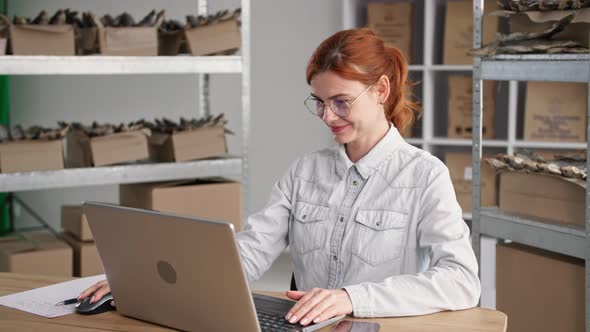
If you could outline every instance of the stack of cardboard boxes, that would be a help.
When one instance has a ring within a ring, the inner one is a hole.
[[[31,274],[72,277],[73,268],[73,253],[72,248],[49,232],[43,231],[38,231],[34,232],[24,232],[0,238],[0,271],[24,274]]]
[[[61,220],[63,231],[62,238],[73,248],[73,275],[77,277],[82,277],[96,275],[104,273],[101,261],[87,220],[82,210],[82,206],[63,206]]]
[[[239,183],[220,178],[192,180],[169,182],[149,183],[121,185],[119,190],[120,204],[124,206],[153,210],[187,216],[202,218],[217,221],[231,222],[237,231],[241,229],[242,223],[242,202],[241,187]]]

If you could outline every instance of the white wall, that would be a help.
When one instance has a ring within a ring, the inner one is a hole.
[[[262,208],[266,202],[271,186],[297,156],[332,143],[327,129],[303,107],[303,101],[309,93],[304,74],[306,62],[319,42],[337,30],[341,24],[341,1],[289,1],[251,0],[252,73],[251,144],[249,151],[250,175],[249,210],[253,211]],[[11,124],[52,126],[57,120],[90,122],[94,120],[115,122],[134,120],[140,118],[194,116],[197,108],[197,76],[187,75],[166,76],[145,75],[141,76],[79,76],[13,77],[11,81]],[[49,1],[11,0],[9,4],[10,14],[34,16],[43,8],[52,12],[59,8],[70,8],[82,11],[91,10],[98,14],[129,11],[137,20],[153,8],[166,8],[168,18],[184,19],[184,14],[196,12],[196,1],[121,0],[53,0]],[[18,194],[55,228],[59,229],[59,209],[62,204],[73,204],[88,200],[118,202],[117,186],[96,187],[30,192]],[[241,80],[239,75],[217,75],[212,77],[211,104],[213,113],[225,112],[229,119],[229,127],[238,134],[229,140],[230,154],[240,154],[241,121],[240,116]],[[239,7],[239,1],[210,1],[210,10]],[[19,227],[36,225],[28,215],[22,212],[16,221]]]

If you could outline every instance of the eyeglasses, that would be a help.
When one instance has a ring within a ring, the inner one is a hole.
[[[342,118],[346,118],[349,115],[351,106],[373,86],[373,84],[371,84],[357,97],[351,102],[347,102],[346,100],[335,98],[327,100],[327,103],[331,110],[338,116]],[[309,111],[315,115],[321,118],[324,116],[326,103],[318,99],[311,94],[304,102],[304,104]]]

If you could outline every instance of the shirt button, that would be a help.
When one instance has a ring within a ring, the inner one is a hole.
[[[337,260],[338,258],[335,254],[333,257],[333,260]]]
[[[305,219],[306,219],[306,217],[308,216],[304,215],[300,218]]]
[[[339,221],[342,222],[344,221],[344,218],[342,217],[340,217]]]
[[[352,183],[355,187],[358,183],[355,179]]]
[[[381,222],[376,222],[377,227],[378,226],[381,226]]]

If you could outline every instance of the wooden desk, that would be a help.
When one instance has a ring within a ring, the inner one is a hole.
[[[125,317],[113,311],[91,316],[85,316],[73,314],[50,319],[19,311],[8,307],[0,306],[0,330],[5,331],[81,331],[172,331],[170,329]],[[411,332],[416,331],[426,332],[431,331],[441,332],[448,331],[458,332],[467,331],[494,332],[506,332],[507,318],[505,314],[489,309],[475,308],[469,310],[453,312],[446,312],[416,317],[369,319],[364,320],[377,322],[381,324],[380,332],[397,331]],[[40,287],[68,280],[68,278],[12,274],[13,273],[0,273],[0,296]],[[276,293],[260,292],[266,294],[281,295]]]

